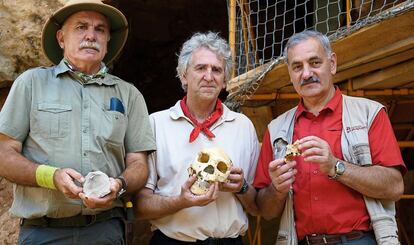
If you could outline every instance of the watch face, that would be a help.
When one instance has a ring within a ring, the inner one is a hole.
[[[123,197],[126,192],[126,190],[122,188],[121,188],[117,194],[118,199],[119,198]]]
[[[338,161],[336,165],[336,172],[338,175],[342,175],[345,171],[345,165],[342,161]]]

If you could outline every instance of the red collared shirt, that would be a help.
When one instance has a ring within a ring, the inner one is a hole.
[[[345,233],[355,230],[369,230],[369,216],[362,195],[337,181],[329,179],[327,175],[320,172],[319,165],[315,163],[304,162],[302,157],[296,157],[298,174],[293,185],[296,229],[300,240],[306,235],[315,234],[326,234]],[[293,141],[308,136],[313,135],[322,138],[328,142],[335,157],[343,159],[341,148],[342,114],[342,95],[339,89],[336,89],[335,95],[319,114],[315,116],[304,108],[303,103],[299,103],[295,116],[295,125],[293,137]],[[400,150],[392,129],[391,124],[385,110],[381,110],[376,117],[369,131],[369,141],[373,163],[385,166],[400,166],[404,173],[406,169],[401,156]],[[264,137],[257,167],[254,187],[263,188],[271,182],[268,171],[268,163],[273,160],[273,153],[271,145],[269,132],[267,131]]]

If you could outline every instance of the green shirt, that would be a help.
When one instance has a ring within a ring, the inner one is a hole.
[[[22,153],[25,157],[37,163],[49,165],[61,168],[72,168],[84,175],[91,171],[99,170],[112,177],[120,175],[125,168],[125,153],[149,151],[155,150],[155,144],[150,125],[146,105],[142,94],[132,85],[110,74],[93,78],[86,83],[82,83],[76,80],[68,67],[62,62],[56,66],[48,68],[37,68],[29,70],[20,75],[13,84],[8,97],[0,114],[0,132],[22,142],[23,146]],[[38,217],[46,215],[50,217],[66,217],[78,214],[92,214],[102,210],[97,209],[91,210],[84,207],[80,200],[68,199],[59,191],[42,188],[16,185],[11,212],[18,217],[29,218]],[[110,100],[113,96],[117,98],[123,103],[124,113],[110,110]],[[122,202],[118,201],[113,205],[121,207]]]

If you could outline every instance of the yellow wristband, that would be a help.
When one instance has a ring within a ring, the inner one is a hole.
[[[132,208],[133,206],[132,202],[130,201],[129,201],[125,203],[125,207],[128,208]]]
[[[53,178],[55,171],[59,168],[49,166],[47,165],[39,165],[37,169],[36,170],[36,181],[39,186],[51,189],[56,189]]]

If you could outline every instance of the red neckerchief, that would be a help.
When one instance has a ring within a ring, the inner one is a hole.
[[[204,121],[200,123],[196,120],[190,112],[186,104],[186,100],[187,98],[185,95],[184,98],[180,101],[180,105],[183,112],[185,116],[189,118],[194,125],[194,129],[192,131],[190,135],[189,142],[191,143],[197,138],[201,131],[209,138],[214,138],[215,136],[210,130],[209,128],[221,117],[223,113],[223,109],[221,100],[217,98],[216,108],[215,106],[215,111],[211,113],[209,117]]]

